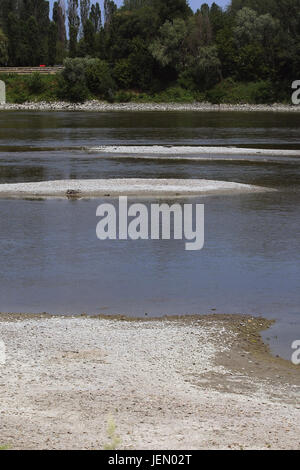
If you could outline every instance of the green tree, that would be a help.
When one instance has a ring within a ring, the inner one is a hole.
[[[269,14],[258,15],[256,11],[246,7],[237,12],[235,21],[234,36],[238,50],[237,51],[237,61],[241,79],[248,80],[255,80],[265,78],[275,73],[275,59],[276,49],[278,45],[278,31],[280,27],[279,21],[275,19]]]
[[[195,15],[190,18],[188,24],[187,45],[190,55],[196,56],[198,51],[199,47],[211,45],[213,40],[213,33],[209,15],[209,11],[208,7],[199,11]]]
[[[181,19],[185,20],[192,15],[192,11],[188,4],[186,0],[153,0],[152,3],[154,7],[157,11],[162,24],[168,21],[172,21],[175,19]]]
[[[91,6],[91,1],[89,0],[80,0],[80,10],[81,22],[83,29],[89,17],[90,10]]]
[[[57,33],[56,34],[56,47],[55,45],[56,54],[54,62],[57,64],[62,64],[65,57],[66,51],[66,11],[65,4],[64,0],[60,0],[54,3],[53,12],[53,21],[55,24]],[[54,54],[49,49],[49,54],[52,60]],[[51,36],[52,42],[54,38],[54,30],[49,34],[53,35]]]
[[[77,42],[80,23],[80,19],[78,13],[78,0],[68,0],[68,14],[69,36],[69,54],[72,58],[76,57],[77,49]]]
[[[171,66],[177,70],[179,70],[184,66],[186,45],[185,41],[187,34],[187,26],[184,20],[178,18],[173,21],[166,21],[159,31],[159,37],[151,43],[149,49],[154,58],[164,67],[167,66]]]
[[[30,16],[25,24],[26,49],[26,55],[24,58],[24,65],[38,65],[41,61],[42,56],[43,52],[41,47],[41,43],[39,41],[39,26],[37,20],[34,16]]]
[[[204,91],[214,86],[221,78],[221,63],[218,54],[217,46],[213,45],[211,46],[203,46],[199,48],[195,56],[189,56],[189,62],[179,75],[179,83],[185,88],[191,89],[199,91]]]
[[[46,64],[48,60],[49,27],[50,26],[49,11],[49,2],[42,0],[23,0],[17,3],[19,6],[19,24],[22,31],[22,39],[23,43],[21,46],[23,63],[20,65],[33,65]]]
[[[215,3],[213,3],[210,9],[209,13],[209,17],[214,36],[221,30],[225,27],[226,23],[226,18],[227,14],[223,11],[221,7]]]
[[[216,46],[205,46],[198,49],[199,50],[196,58],[193,62],[194,67],[195,81],[198,86],[201,90],[206,89],[215,85],[220,78],[221,64]]]
[[[257,13],[253,10],[246,7],[237,12],[235,21],[236,25],[234,29],[234,34],[238,47],[242,47],[248,44],[255,42],[257,39],[258,30],[257,29],[257,21],[258,17]]]
[[[67,100],[74,102],[83,102],[87,99],[88,95],[88,89],[86,81],[86,60],[77,58],[69,58],[64,61],[64,69],[60,76],[60,89],[59,93],[61,98]]]
[[[0,65],[3,66],[7,65],[8,61],[8,42],[7,38],[1,29],[0,30]]]
[[[132,82],[132,86],[144,90],[148,90],[153,87],[154,75],[154,66],[155,62],[149,50],[142,39],[140,37],[136,37],[132,42],[131,47],[131,52],[129,56],[129,60],[131,67],[133,78]]]
[[[131,63],[128,59],[124,58],[119,60],[115,63],[113,74],[118,86],[123,89],[129,89],[132,87],[134,80],[134,74]]]
[[[234,39],[232,28],[228,25],[227,25],[217,33],[216,38],[216,44],[218,51],[218,55],[220,59],[222,66],[222,75],[224,78],[229,77],[233,77],[236,75],[237,67],[237,48],[236,43]]]
[[[117,5],[111,0],[104,0],[104,15],[105,27],[108,28],[111,24],[113,17],[117,10]]]
[[[94,4],[91,6],[91,10],[89,18],[93,25],[94,29],[94,30],[97,34],[100,30],[102,25],[102,18],[100,6],[98,2],[95,4]]]
[[[8,65],[15,65],[13,66],[21,65],[20,47],[21,41],[21,30],[20,25],[17,14],[13,12],[10,12],[7,17],[6,26],[8,41],[8,50],[9,60]]]
[[[84,25],[83,32],[83,38],[85,54],[83,55],[92,57],[95,55],[96,33],[94,26],[91,20],[87,19]]]
[[[56,23],[53,21],[50,23],[49,32],[48,59],[48,64],[53,66],[56,62],[57,55],[58,35],[58,31]]]

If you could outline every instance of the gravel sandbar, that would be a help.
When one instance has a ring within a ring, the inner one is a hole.
[[[18,197],[21,198],[27,197],[31,198],[40,197],[66,197],[70,198],[93,197],[105,197],[132,196],[142,197],[143,196],[191,196],[215,194],[258,192],[271,191],[271,189],[250,185],[231,182],[192,179],[194,180],[172,179],[100,179],[96,180],[71,180],[45,181],[33,183],[26,183],[4,184],[0,184],[0,198]]]
[[[120,318],[56,317],[0,314],[0,338],[6,343],[7,362],[1,366],[0,385],[1,418],[0,431],[0,445],[7,445],[16,449],[104,449],[110,442],[107,432],[107,423],[113,419],[120,439],[118,449],[300,449],[300,379],[299,368],[284,360],[273,358],[261,340],[259,332],[270,325],[266,320],[243,316],[215,316],[133,321]]]
[[[147,154],[150,155],[154,154],[165,155],[171,155],[175,154],[182,155],[245,155],[251,156],[253,155],[272,156],[296,156],[300,157],[300,150],[270,149],[245,148],[227,147],[218,146],[220,147],[206,146],[173,146],[169,145],[161,146],[157,145],[145,146],[132,146],[129,145],[125,146],[102,146],[89,148],[88,150],[93,152],[94,151],[101,153],[132,154],[139,155]]]

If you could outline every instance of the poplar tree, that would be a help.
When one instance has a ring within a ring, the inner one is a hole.
[[[7,65],[8,59],[8,41],[6,36],[2,30],[1,28],[0,31],[0,65],[3,66]]]
[[[94,4],[91,6],[91,10],[89,18],[93,25],[94,29],[96,33],[99,32],[102,26],[102,16],[100,6],[98,2],[95,4]]]
[[[68,14],[69,36],[69,53],[70,57],[76,57],[77,47],[77,42],[80,23],[80,19],[78,13],[78,7],[79,5],[78,0],[68,0]]]

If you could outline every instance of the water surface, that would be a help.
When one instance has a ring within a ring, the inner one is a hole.
[[[127,314],[133,316],[162,316],[167,314],[248,313],[277,319],[277,325],[267,333],[274,351],[290,359],[292,342],[300,337],[300,161],[297,157],[290,159],[284,156],[268,162],[264,158],[229,160],[218,156],[207,162],[183,158],[175,161],[165,157],[145,160],[130,156],[117,158],[87,150],[95,145],[200,145],[288,149],[300,149],[300,116],[287,114],[245,113],[84,113],[1,112],[0,117],[0,183],[62,179],[137,177],[146,178],[203,178],[267,186],[277,189],[276,193],[249,194],[198,198],[196,202],[205,204],[206,221],[205,232],[206,240],[204,249],[199,252],[186,252],[182,241],[131,241],[101,242],[96,239],[96,208],[101,201],[46,201],[0,200],[0,261],[2,267],[0,289],[1,311],[26,312]]]

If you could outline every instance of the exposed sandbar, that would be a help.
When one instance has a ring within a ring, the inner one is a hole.
[[[300,150],[270,149],[244,148],[230,147],[195,146],[165,146],[154,145],[150,146],[102,146],[89,148],[90,151],[94,151],[102,153],[120,154],[147,155],[157,154],[162,155],[230,155],[234,156],[238,155],[259,156],[259,155],[266,156],[296,156],[300,157]]]
[[[242,193],[272,191],[271,189],[257,186],[230,182],[196,179],[99,179],[95,180],[70,180],[48,181],[30,183],[0,184],[0,198],[79,198],[109,197],[128,196],[142,197],[145,196],[154,197],[167,196],[171,197]]]

